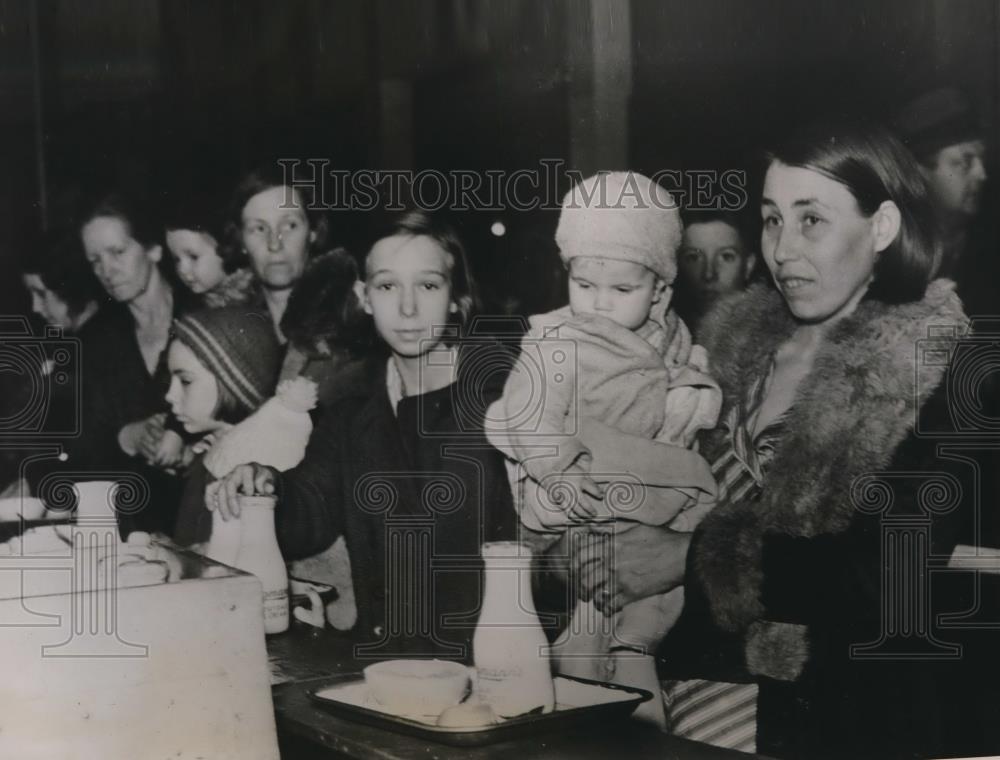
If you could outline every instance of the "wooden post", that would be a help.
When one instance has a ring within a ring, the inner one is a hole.
[[[37,0],[30,0],[30,11],[29,22],[31,41],[33,93],[33,110],[34,114],[33,125],[35,147],[40,221],[43,230],[48,228],[47,177],[45,151],[44,126],[40,37],[39,25],[40,23]]]
[[[588,175],[600,169],[628,169],[629,155],[628,145],[629,105],[632,88],[632,57],[631,4],[617,0],[582,0],[568,9],[568,69],[570,73],[570,162],[572,167]]]

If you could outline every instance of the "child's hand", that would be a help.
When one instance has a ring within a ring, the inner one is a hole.
[[[276,391],[275,397],[288,409],[296,412],[305,413],[315,408],[318,401],[318,386],[316,382],[308,378],[301,376],[281,382]]]
[[[206,489],[206,505],[209,510],[218,510],[225,521],[240,516],[239,496],[244,495],[274,495],[278,472],[274,468],[256,463],[238,465],[220,480],[210,484]]]
[[[597,517],[600,511],[597,503],[604,499],[604,491],[591,476],[588,467],[579,458],[563,472],[545,478],[543,483],[551,503],[564,511],[572,519],[584,521]]]
[[[227,423],[225,426],[206,435],[190,446],[191,451],[194,455],[205,453],[215,445],[233,426]]]

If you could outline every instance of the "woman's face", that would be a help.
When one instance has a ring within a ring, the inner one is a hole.
[[[116,301],[124,303],[131,302],[145,291],[162,252],[159,246],[154,246],[147,250],[131,236],[125,223],[117,217],[96,217],[82,227],[81,236],[86,256],[97,278],[110,296]]]
[[[767,172],[763,191],[762,208],[763,228],[761,244],[763,257],[777,286],[793,314],[802,321],[820,323],[850,313],[863,296],[871,281],[877,256],[873,221],[862,214],[854,197],[846,186],[812,170],[773,162]]]
[[[184,284],[195,294],[202,294],[215,288],[225,277],[223,262],[217,251],[217,241],[210,235],[200,231],[184,229],[166,231],[165,241],[168,249],[174,259],[178,275]]]
[[[307,261],[309,245],[315,238],[315,232],[311,231],[305,209],[297,192],[285,186],[278,186],[263,191],[251,197],[242,210],[242,242],[249,256],[253,270],[261,283],[269,289],[280,290],[291,288],[301,277]]]
[[[199,360],[189,348],[178,340],[173,340],[170,344],[167,358],[171,381],[166,398],[174,415],[189,433],[207,433],[219,428],[221,424],[215,417],[219,399],[217,382],[215,377]]]
[[[379,240],[367,256],[364,310],[373,316],[376,330],[396,355],[405,358],[413,358],[426,354],[442,342],[439,328],[444,327],[457,308],[451,297],[450,256],[435,240],[426,236],[397,235]]]
[[[22,280],[32,299],[32,311],[44,320],[48,325],[60,328],[64,330],[71,330],[75,328],[75,321],[70,312],[69,305],[53,291],[47,288],[38,274],[24,274]]]

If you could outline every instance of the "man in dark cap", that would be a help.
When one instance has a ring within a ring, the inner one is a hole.
[[[975,314],[1000,314],[1000,303],[995,302],[993,290],[983,291],[977,284],[997,271],[996,256],[988,242],[994,238],[986,228],[993,214],[980,215],[987,175],[985,161],[986,148],[982,128],[968,99],[955,88],[941,88],[926,93],[906,104],[896,116],[895,124],[901,137],[916,157],[934,198],[944,242],[943,258],[938,274],[956,279],[968,312]]]
[[[996,244],[996,211],[986,190],[985,148],[982,130],[967,99],[955,89],[939,89],[917,98],[900,111],[895,121],[900,134],[917,159],[931,189],[943,235],[943,260],[938,274],[955,280],[967,314],[973,318],[973,338],[956,350],[954,390],[948,405],[976,422],[963,423],[970,436],[963,444],[964,455],[975,461],[980,480],[978,508],[970,514],[959,543],[1000,548],[1000,451],[989,443],[996,439],[1000,414],[1000,366],[991,347],[998,334],[1000,305],[1000,251]],[[942,685],[942,694],[977,694],[977,698],[956,708],[945,699],[940,703],[950,737],[954,737],[956,755],[993,755],[1000,739],[995,717],[1000,706],[1000,684],[995,677],[996,639],[984,630],[1000,615],[994,584],[953,575],[952,585],[933,592],[948,594],[968,593],[960,589],[962,582],[975,589],[977,601],[970,604],[970,617],[952,628],[954,642],[962,647],[961,663],[955,683]]]

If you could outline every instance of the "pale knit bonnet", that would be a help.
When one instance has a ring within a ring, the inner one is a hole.
[[[681,243],[682,227],[678,206],[670,194],[653,180],[638,172],[601,172],[578,183],[564,196],[555,239],[566,265],[575,257],[591,256],[638,263],[652,270],[669,285],[674,281],[677,269],[676,252]]]

